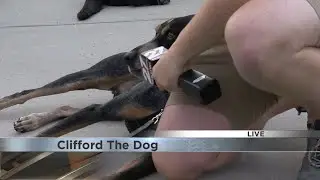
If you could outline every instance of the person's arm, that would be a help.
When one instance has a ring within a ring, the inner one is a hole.
[[[234,12],[247,2],[250,0],[206,0],[203,5],[187,26],[183,30],[175,42],[170,48],[169,51],[180,57],[180,61],[184,64],[190,59],[199,54],[210,48],[214,45],[224,42],[224,32],[226,24],[228,20]]]

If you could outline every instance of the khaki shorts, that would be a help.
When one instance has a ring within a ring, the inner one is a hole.
[[[320,18],[320,0],[307,0],[314,9],[316,12],[319,18]]]
[[[193,60],[194,64],[191,68],[199,71],[210,77],[218,80],[220,84],[222,93],[221,98],[210,104],[204,107],[222,114],[228,118],[233,129],[246,129],[254,122],[271,106],[277,102],[277,98],[276,96],[257,89],[251,86],[240,77],[235,68],[231,57],[225,47],[220,47],[220,50],[212,49],[206,53],[204,53]],[[198,102],[184,94],[183,92],[172,92],[167,103],[167,106],[173,105],[186,104],[201,106]]]

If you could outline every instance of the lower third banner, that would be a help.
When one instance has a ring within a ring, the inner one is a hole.
[[[296,143],[299,139],[305,142],[305,138],[320,138],[319,132],[310,133],[310,131],[189,131],[175,131],[161,133],[156,137],[137,138],[121,137],[112,137],[79,138],[70,137],[48,138],[0,138],[0,151],[3,152],[220,152],[263,151],[304,151],[306,150],[304,146],[297,146]],[[320,142],[319,144],[319,149],[314,151],[319,151],[320,147]]]
[[[298,141],[304,143],[306,139],[304,138],[311,138],[320,139],[320,131],[262,131],[264,130],[254,131],[249,131],[166,131],[157,133],[157,137],[136,138],[122,137],[112,137],[78,138],[70,137],[48,138],[0,138],[0,151],[3,152],[220,152],[263,151],[306,151],[305,146],[299,145]],[[320,142],[317,148],[315,147],[314,151],[320,151]]]

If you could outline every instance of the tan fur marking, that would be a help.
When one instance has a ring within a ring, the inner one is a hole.
[[[121,116],[127,117],[131,119],[133,118],[137,118],[137,119],[145,117],[153,113],[153,111],[152,110],[141,107],[141,108],[133,106],[134,105],[128,105],[124,106],[120,111],[119,114],[121,114]]]

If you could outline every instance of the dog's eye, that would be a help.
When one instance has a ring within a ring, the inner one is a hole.
[[[167,37],[168,40],[173,41],[176,39],[176,35],[171,32],[168,32]]]

